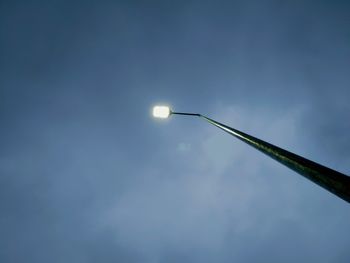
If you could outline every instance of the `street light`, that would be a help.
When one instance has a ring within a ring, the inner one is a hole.
[[[200,114],[179,112],[173,112],[168,106],[155,106],[153,109],[153,113],[154,117],[163,118],[167,118],[173,115],[182,115],[199,117],[205,120],[211,124],[221,129],[274,159],[284,165],[310,180],[334,194],[346,201],[350,203],[350,177],[346,175],[336,171],[312,161],[276,146],[252,136],[218,122]]]

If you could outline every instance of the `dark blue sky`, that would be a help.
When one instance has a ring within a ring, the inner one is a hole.
[[[175,117],[165,121],[154,120],[150,114],[152,105],[165,102],[176,110],[200,112],[222,122],[292,151],[344,173],[350,174],[349,106],[350,60],[350,4],[345,1],[89,1],[0,1],[0,262],[272,262],[350,262],[350,209],[347,203],[223,132],[197,119]]]

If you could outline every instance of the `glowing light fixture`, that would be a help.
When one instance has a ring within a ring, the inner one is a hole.
[[[157,118],[168,118],[171,113],[171,111],[169,107],[165,106],[155,106],[153,109],[153,116]]]

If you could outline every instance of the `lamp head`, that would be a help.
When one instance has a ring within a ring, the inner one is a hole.
[[[171,111],[169,107],[165,106],[155,106],[153,109],[153,116],[157,118],[161,118],[164,119],[169,117],[171,113]]]

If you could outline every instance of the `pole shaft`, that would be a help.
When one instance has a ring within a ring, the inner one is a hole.
[[[350,177],[346,175],[319,164],[300,156],[254,137],[235,129],[220,123],[202,115],[195,115],[201,117],[213,125],[221,129],[253,147],[286,166],[324,188],[346,201],[350,203]]]

